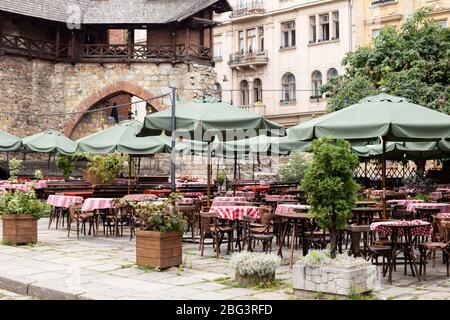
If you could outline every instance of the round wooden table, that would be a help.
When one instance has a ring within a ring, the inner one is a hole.
[[[281,218],[286,218],[287,220],[282,232],[278,253],[282,258],[282,249],[284,244],[284,240],[286,235],[289,224],[292,223],[293,227],[292,228],[291,249],[290,254],[290,258],[289,262],[290,268],[292,268],[293,262],[294,248],[296,228],[297,220],[302,224],[302,229],[304,232],[305,228],[306,221],[311,220],[311,218],[309,214],[305,212],[286,212],[282,213],[280,212],[275,215]],[[303,256],[307,255],[308,251],[308,245],[303,236],[302,246]]]

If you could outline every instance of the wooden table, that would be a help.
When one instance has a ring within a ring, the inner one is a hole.
[[[367,201],[357,201],[356,204],[357,207],[364,207],[376,205],[379,202],[373,201],[369,201],[369,200]]]
[[[305,228],[306,221],[311,220],[310,214],[303,212],[286,212],[284,213],[276,213],[276,217],[277,216],[281,218],[286,218],[287,220],[282,232],[279,249],[278,251],[278,255],[282,256],[282,249],[284,244],[284,240],[286,235],[289,224],[292,223],[293,227],[292,228],[291,248],[289,264],[291,269],[293,265],[294,245],[295,241],[296,225],[298,220],[302,225],[302,229],[304,232]],[[308,244],[303,234],[302,249],[303,256],[307,255],[308,251]]]
[[[93,191],[75,191],[73,192],[66,192],[62,193],[66,196],[81,197],[84,199],[91,198],[93,197]]]
[[[381,213],[383,212],[383,208],[379,207],[358,207],[352,209],[352,213],[357,216],[356,217],[356,224],[359,225],[366,224],[371,224],[373,221],[374,214],[377,213],[379,214],[381,219]]]

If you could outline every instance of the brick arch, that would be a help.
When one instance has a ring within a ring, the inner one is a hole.
[[[120,81],[113,84],[105,86],[85,99],[83,101],[73,112],[85,112],[87,111],[99,102],[110,97],[123,93],[127,93],[147,101],[155,97],[151,92],[150,92],[139,86],[129,82],[124,81]],[[75,115],[66,122],[65,125],[64,134],[69,137],[71,136],[79,122],[85,114],[84,113]],[[160,110],[160,99],[156,99],[148,102],[156,111]]]

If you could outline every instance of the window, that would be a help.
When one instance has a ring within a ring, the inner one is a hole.
[[[439,21],[435,21],[443,28],[448,28],[448,25],[447,20],[441,20]]]
[[[256,29],[249,29],[245,32],[247,32],[247,51],[249,52],[253,52],[256,48]]]
[[[287,73],[283,76],[282,81],[282,92],[283,96],[282,97],[282,101],[288,102],[291,101],[295,101],[296,99],[296,83],[295,76],[291,73]]]
[[[338,71],[334,68],[332,68],[328,70],[327,74],[327,78],[328,80],[338,77]]]
[[[264,29],[263,27],[259,27],[258,29],[259,41],[259,49],[260,51],[264,51],[265,50],[264,47]]]
[[[337,11],[332,13],[333,23],[333,31],[332,40],[336,40],[339,39],[339,12]]]
[[[373,29],[372,32],[372,39],[376,39],[380,33],[381,31],[381,29]]]
[[[219,101],[220,103],[222,100],[222,88],[220,84],[221,83],[215,83],[215,94],[217,98]]]
[[[221,58],[222,56],[222,44],[219,40],[218,41],[219,37],[215,37],[214,40],[213,50],[213,54],[214,58]]]
[[[238,47],[240,52],[243,53],[245,49],[244,48],[244,31],[239,31],[238,34],[239,42]]]
[[[316,22],[316,18],[315,16],[311,16],[310,19],[310,43],[315,43],[317,40],[317,33]]]
[[[330,40],[330,29],[329,18],[329,14],[319,15],[320,27],[320,34],[319,41],[326,41]]]
[[[313,96],[315,96],[316,97],[321,95],[320,90],[320,88],[322,84],[322,76],[321,72],[316,70],[312,74],[312,88]]]
[[[289,21],[291,22],[286,22],[281,24],[282,37],[280,38],[282,39],[281,48],[295,47],[296,45],[296,36],[295,25],[295,21]]]
[[[247,81],[246,80],[242,80],[240,84],[241,98],[241,105],[245,106],[249,105],[249,85]]]
[[[262,97],[263,99],[262,85],[262,81],[258,78],[254,80],[254,101],[257,102],[261,102],[263,101]]]

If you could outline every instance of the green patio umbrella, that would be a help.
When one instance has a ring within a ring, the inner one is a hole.
[[[130,181],[132,156],[149,155],[159,153],[171,153],[171,138],[163,133],[157,136],[137,137],[137,135],[143,128],[142,122],[134,119],[122,121],[116,125],[78,140],[78,146],[79,150],[85,152],[103,154],[117,152],[129,155],[129,192],[130,190]],[[181,143],[177,145],[177,151],[182,151],[188,145]]]
[[[303,123],[291,128],[290,132],[297,140],[308,141],[326,136],[330,136],[334,139],[342,138],[351,141],[365,141],[369,142],[382,139],[382,148],[383,168],[382,172],[383,200],[384,210],[386,206],[386,199],[385,195],[386,185],[386,150],[388,141],[409,141],[413,142],[428,141],[438,141],[444,138],[450,137],[450,116],[409,102],[406,98],[398,97],[383,93],[378,95],[365,98],[358,103],[340,110]]]
[[[135,136],[143,129],[143,124],[137,120],[131,119],[133,120],[125,120],[114,126],[88,136],[77,140],[79,150],[85,152],[105,154],[117,151],[121,153],[132,155],[145,155],[159,153],[170,153],[171,149],[171,138],[163,133],[158,136],[139,137]]]
[[[55,130],[50,129],[43,132],[39,133],[23,138],[22,141],[25,150],[34,152],[47,153],[51,153],[72,154],[77,151],[77,142],[74,141],[68,138],[61,133]]]
[[[193,102],[184,104],[177,107],[173,111],[173,107],[167,109],[163,111],[150,114],[145,119],[145,128],[148,130],[160,130],[171,131],[174,126],[177,132],[187,132],[195,135],[190,139],[210,142],[214,135],[228,131],[241,130],[255,130],[258,135],[261,130],[269,130],[276,131],[277,134],[284,135],[284,127],[266,119],[262,116],[225,103],[219,103],[209,102],[197,103]],[[208,206],[210,202],[211,164],[210,158],[211,152],[211,143],[208,143],[208,192]],[[175,106],[175,98],[171,101]],[[209,136],[206,139],[205,135]]]
[[[15,151],[16,151],[22,148],[22,141],[18,138],[16,136],[12,135],[7,132],[0,130],[0,151],[4,152]]]
[[[26,137],[22,139],[22,143],[25,150],[33,152],[44,153],[49,153],[48,164],[48,176],[50,172],[50,166],[51,156],[57,154],[57,153],[67,155],[75,153],[77,150],[77,142],[74,141],[68,138],[62,133],[52,129],[51,129]]]

